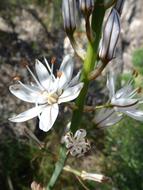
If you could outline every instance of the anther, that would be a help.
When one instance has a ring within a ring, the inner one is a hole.
[[[27,60],[24,58],[22,58],[20,62],[20,63],[23,67],[27,67],[29,65]]]
[[[52,57],[51,62],[51,64],[55,64],[56,62],[56,57],[54,57],[56,56]]]
[[[21,77],[20,79],[20,76],[14,76],[13,79],[15,81],[20,81]]]
[[[59,71],[57,71],[57,77],[60,78],[62,76],[63,72]]]

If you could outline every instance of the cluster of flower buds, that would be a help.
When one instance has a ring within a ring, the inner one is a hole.
[[[83,13],[85,17],[89,17],[91,14],[94,8],[94,0],[79,0],[79,7],[82,12]]]
[[[68,153],[69,153],[73,156],[81,157],[82,156],[90,149],[90,145],[89,141],[85,138],[86,136],[86,131],[84,129],[80,129],[76,131],[76,132],[74,136],[71,132],[69,132],[64,136],[62,140],[63,142],[64,143],[65,143],[67,150],[68,148]]]

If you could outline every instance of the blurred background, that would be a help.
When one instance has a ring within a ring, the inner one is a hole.
[[[34,180],[46,186],[54,168],[54,164],[58,157],[61,136],[64,128],[71,116],[71,110],[62,107],[57,121],[53,129],[46,134],[41,132],[37,127],[38,123],[37,118],[24,123],[12,123],[8,121],[8,118],[29,108],[29,104],[25,103],[11,95],[8,89],[9,85],[14,84],[13,77],[18,76],[25,82],[30,79],[29,74],[23,66],[26,62],[34,70],[34,62],[36,58],[43,60],[44,55],[50,63],[52,57],[56,56],[57,68],[62,60],[63,54],[71,49],[67,44],[66,36],[63,29],[61,9],[61,1],[57,0],[0,0],[0,190],[29,190],[31,184]],[[105,130],[98,130],[90,120],[95,116],[91,113],[84,116],[81,128],[86,128],[92,145],[92,149],[85,157],[78,159],[70,157],[66,163],[79,170],[85,170],[89,172],[102,173],[112,178],[112,182],[108,184],[102,184],[83,182],[89,189],[98,190],[143,190],[143,124],[128,118],[126,118],[116,125]],[[134,68],[140,73],[133,84],[143,87],[143,19],[143,0],[129,0],[125,2],[121,20],[122,26],[121,36],[118,44],[117,53],[117,58],[109,65],[108,70],[112,68],[121,78],[121,83],[129,79]],[[89,94],[86,101],[88,105],[100,104],[105,101],[108,94],[105,88],[106,77],[103,73],[103,82],[96,81],[91,83]],[[74,175],[64,172],[63,173],[54,190],[79,190],[85,189],[79,180]],[[47,151],[42,151],[36,142],[25,133],[26,126],[33,131],[40,141],[45,143]],[[84,31],[81,26],[77,35],[83,40]],[[76,58],[75,72],[80,66],[79,58]]]

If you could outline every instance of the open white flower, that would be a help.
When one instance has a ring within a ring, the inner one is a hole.
[[[40,121],[39,125],[40,129],[46,132],[50,130],[54,123],[58,115],[59,111],[59,104],[73,100],[78,96],[83,86],[83,83],[79,82],[80,72],[72,79],[73,69],[74,65],[71,55],[66,55],[68,56],[65,56],[57,74],[57,77],[54,76],[53,71],[53,63],[50,69],[50,67],[46,59],[45,60],[45,61],[47,68],[38,60],[36,60],[35,68],[37,76],[38,77],[35,76],[28,66],[26,66],[28,70],[32,76],[35,81],[35,83],[27,84],[23,84],[20,80],[19,82],[18,80],[19,84],[15,84],[10,86],[10,92],[16,96],[18,98],[22,100],[30,103],[34,103],[35,105],[34,107],[20,114],[15,117],[9,119],[10,121],[17,122],[23,122],[38,116]]]
[[[121,112],[119,113],[125,114],[132,118],[136,120],[143,121],[143,111],[139,110],[139,107],[143,102],[140,97],[139,99],[137,96],[137,95],[139,91],[139,88],[133,89],[132,86],[133,80],[128,81],[126,85],[125,83],[125,86],[115,92],[115,80],[114,76],[110,74],[107,80],[107,87],[109,91],[110,101],[110,103],[113,107],[116,112]]]
[[[82,129],[79,129],[79,131],[78,129],[74,135],[70,132],[69,132],[63,137],[62,142],[65,143],[66,148],[67,148],[69,153],[73,156],[81,157],[82,156],[90,149],[90,144],[88,140],[86,138],[86,130]]]

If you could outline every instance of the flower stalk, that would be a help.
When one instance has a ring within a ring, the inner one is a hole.
[[[88,77],[90,72],[94,69],[96,63],[98,58],[97,54],[98,50],[99,43],[101,35],[102,24],[105,12],[105,9],[102,7],[96,7],[96,9],[94,9],[92,16],[91,26],[94,33],[96,37],[93,42],[89,42],[88,45],[86,57],[84,61],[83,69],[81,79],[84,83],[84,86],[76,102],[76,106],[79,108],[75,110],[74,109],[71,124],[71,130],[74,134],[76,132],[79,127],[84,109],[84,104],[86,96],[88,89],[89,81],[90,81]],[[67,157],[65,148],[62,146],[60,150],[60,154],[59,157],[60,163],[59,165],[59,161],[56,164],[55,169],[51,178],[48,185],[46,190],[50,190],[54,188],[56,182],[60,176],[60,175],[62,171]],[[102,1],[100,0],[98,0],[98,3]]]

